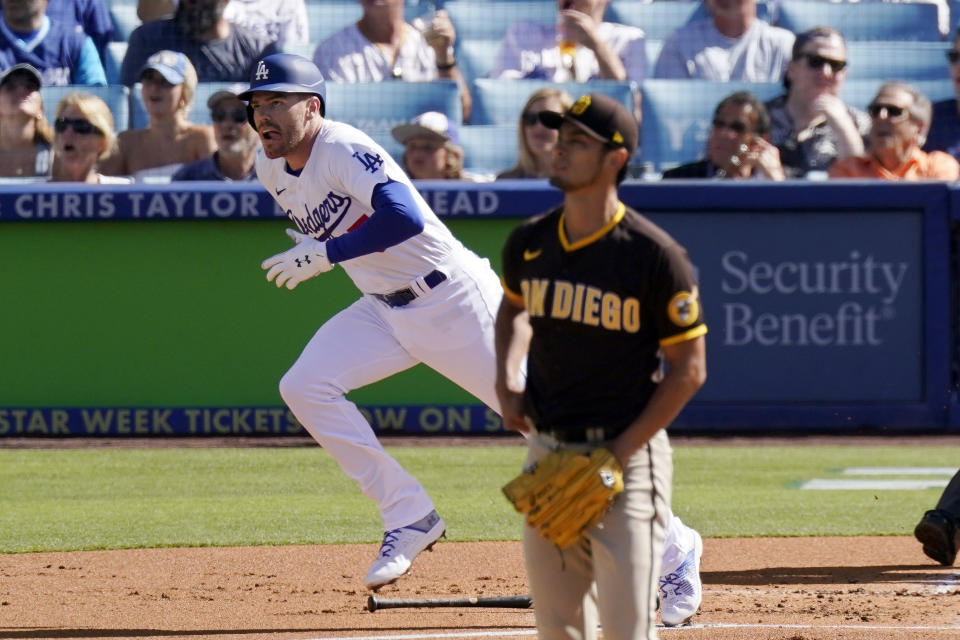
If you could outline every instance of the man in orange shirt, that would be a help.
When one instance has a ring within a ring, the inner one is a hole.
[[[922,180],[926,179],[954,181],[960,178],[960,164],[950,155],[940,151],[924,152],[922,148],[930,126],[932,109],[929,99],[910,85],[899,83],[886,83],[881,87],[868,108],[871,119],[871,127],[868,137],[868,148],[865,155],[839,159],[832,164],[828,173],[831,178],[878,178],[890,180]]]

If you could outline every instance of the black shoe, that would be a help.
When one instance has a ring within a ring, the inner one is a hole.
[[[926,512],[914,531],[915,538],[923,544],[923,551],[927,556],[941,564],[948,566],[953,565],[957,552],[957,547],[960,542],[960,532],[951,517],[941,511],[931,510]]]

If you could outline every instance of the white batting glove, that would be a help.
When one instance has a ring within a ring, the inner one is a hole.
[[[285,233],[296,243],[291,249],[273,256],[263,261],[261,265],[262,269],[269,270],[265,278],[269,281],[275,281],[278,288],[285,285],[290,290],[294,289],[299,283],[317,275],[332,270],[334,265],[328,260],[325,243],[288,228]]]

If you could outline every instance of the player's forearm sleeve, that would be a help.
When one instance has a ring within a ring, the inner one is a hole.
[[[385,249],[400,243],[422,232],[425,224],[422,213],[410,190],[405,184],[391,180],[374,187],[371,202],[374,208],[373,214],[357,229],[327,241],[326,245],[329,259],[335,263],[340,262]]]

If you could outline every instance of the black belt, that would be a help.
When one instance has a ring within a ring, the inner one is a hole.
[[[555,430],[547,428],[538,428],[538,433],[549,436],[560,442],[571,443],[596,443],[608,441],[615,439],[624,430],[610,427],[578,427],[564,430]]]
[[[407,287],[387,294],[373,294],[375,297],[391,307],[404,307],[419,296],[411,287]],[[424,283],[431,289],[435,288],[439,284],[447,279],[447,275],[439,270],[434,270],[423,278]]]

